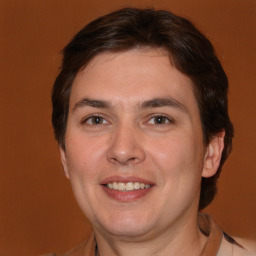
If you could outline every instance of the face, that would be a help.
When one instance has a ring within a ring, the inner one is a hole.
[[[76,199],[82,210],[91,222],[96,231],[108,234],[128,237],[149,236],[161,231],[178,223],[187,222],[197,214],[201,176],[212,176],[217,169],[219,160],[215,153],[221,151],[221,140],[204,147],[199,110],[194,94],[191,80],[171,65],[169,57],[163,50],[133,50],[121,53],[104,53],[94,58],[85,69],[78,74],[73,84],[70,100],[69,114],[65,139],[66,150],[61,149],[62,161],[66,175],[70,179]]]

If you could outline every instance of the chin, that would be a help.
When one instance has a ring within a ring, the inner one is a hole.
[[[111,218],[100,225],[102,227],[110,234],[114,236],[125,237],[139,237],[143,236],[149,232],[150,232],[152,226],[147,218],[144,216],[137,217],[133,215],[132,216],[125,214],[125,216],[123,215],[118,215],[117,217]],[[152,223],[152,219],[151,217],[151,221]]]

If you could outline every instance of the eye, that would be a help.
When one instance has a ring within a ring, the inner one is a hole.
[[[172,123],[174,122],[169,118],[165,116],[161,115],[156,116],[152,117],[149,121],[149,125],[150,124],[162,125]]]
[[[86,119],[82,121],[83,125],[85,123],[89,125],[97,125],[106,124],[108,123],[104,118],[100,116],[95,115],[93,116],[87,117]]]

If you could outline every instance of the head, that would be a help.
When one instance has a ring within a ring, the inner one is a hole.
[[[65,152],[65,138],[69,109],[70,97],[73,83],[79,72],[87,67],[88,65],[95,57],[105,53],[119,53],[126,52],[133,49],[160,49],[167,52],[171,64],[178,70],[192,80],[193,90],[199,110],[204,144],[208,145],[212,138],[221,132],[225,132],[224,147],[220,163],[218,170],[214,176],[207,178],[202,178],[201,183],[201,191],[199,205],[199,209],[205,208],[213,199],[216,193],[216,183],[221,171],[222,166],[231,151],[233,132],[233,128],[228,115],[227,103],[228,80],[209,40],[200,32],[196,29],[192,23],[185,19],[166,11],[157,11],[150,9],[144,10],[127,8],[109,14],[99,18],[90,23],[81,30],[63,50],[63,60],[61,70],[54,84],[52,96],[53,111],[52,120],[56,139],[61,147]]]

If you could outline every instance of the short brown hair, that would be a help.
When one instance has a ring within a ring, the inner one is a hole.
[[[101,17],[93,21],[84,27],[71,41],[63,50],[63,58],[61,70],[54,84],[52,94],[52,104],[53,108],[52,117],[52,122],[54,129],[56,139],[61,147],[65,150],[65,135],[68,116],[69,100],[73,81],[79,71],[87,65],[95,56],[105,52],[120,52],[139,47],[161,48],[166,50],[170,56],[170,60],[178,70],[189,77],[193,82],[194,86],[193,90],[199,106],[205,145],[209,143],[212,137],[216,136],[220,132],[225,131],[224,148],[219,168],[217,172],[213,177],[207,178],[202,178],[199,209],[205,208],[213,199],[216,193],[216,183],[221,171],[221,169],[232,148],[233,127],[228,114],[227,101],[228,80],[209,40],[188,20],[177,16],[167,11],[160,10],[146,9],[125,8],[111,13]]]

